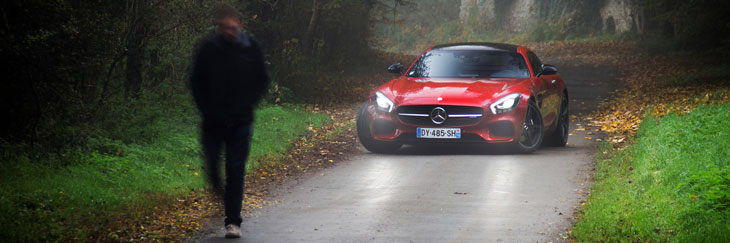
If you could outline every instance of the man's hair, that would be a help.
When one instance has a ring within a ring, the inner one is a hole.
[[[231,17],[236,19],[240,21],[241,15],[239,11],[233,6],[229,4],[222,4],[216,9],[215,14],[215,18],[214,20],[216,24],[222,19]]]

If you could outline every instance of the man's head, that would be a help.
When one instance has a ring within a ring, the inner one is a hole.
[[[219,34],[226,39],[231,41],[235,40],[239,38],[242,25],[240,18],[240,14],[236,8],[230,5],[226,4],[220,6],[217,10],[215,15],[215,19]]]

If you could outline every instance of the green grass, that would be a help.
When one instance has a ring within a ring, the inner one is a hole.
[[[162,195],[169,198],[182,196],[192,189],[198,189],[205,186],[201,165],[198,120],[196,113],[189,112],[185,117],[159,119],[148,125],[155,135],[149,142],[137,143],[124,142],[103,137],[91,139],[91,144],[100,149],[84,152],[80,149],[60,154],[34,158],[26,154],[12,153],[13,148],[19,145],[3,144],[2,165],[0,169],[0,239],[18,241],[65,241],[84,238],[96,228],[103,229],[110,219],[108,215],[123,214],[128,209],[150,210],[157,203],[148,201],[150,195]],[[285,155],[293,140],[307,132],[310,125],[316,127],[330,121],[326,115],[312,114],[297,106],[267,106],[258,110],[254,129],[249,170],[262,166],[261,161],[271,162]],[[49,166],[59,164],[68,166]]]
[[[325,135],[325,139],[330,140],[328,139],[333,139],[342,134],[349,131],[347,130],[349,129],[353,129],[356,127],[356,123],[355,121],[351,121],[344,126],[340,126],[336,128],[334,132],[328,133]]]
[[[296,106],[271,106],[257,111],[254,126],[254,133],[250,155],[250,163],[247,164],[247,170],[257,169],[288,154],[287,152],[297,137],[312,128],[316,128],[330,121],[329,117],[325,115],[308,113],[301,108]]]
[[[623,151],[613,151],[610,144],[600,143],[596,159],[595,182],[592,186],[592,191],[573,230],[573,237],[578,241],[619,241],[726,242],[730,240],[730,104],[699,107],[687,116],[669,115],[661,119],[649,117],[644,121],[633,145]]]

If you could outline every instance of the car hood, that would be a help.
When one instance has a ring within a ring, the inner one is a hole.
[[[395,99],[395,102],[401,105],[434,104],[471,105],[481,106],[494,98],[500,97],[506,93],[506,89],[526,79],[482,79],[438,78],[401,78],[394,81],[391,86],[391,90]]]

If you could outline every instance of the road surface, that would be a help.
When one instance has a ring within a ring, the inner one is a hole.
[[[274,192],[272,200],[278,202],[247,215],[242,225],[243,238],[238,242],[558,242],[565,241],[575,210],[585,197],[592,177],[594,145],[585,131],[577,131],[569,139],[567,147],[562,148],[544,147],[532,154],[505,154],[492,147],[451,145],[422,147],[407,146],[392,155],[373,154],[361,148],[362,153],[336,166],[321,171],[310,177],[281,187]],[[596,107],[599,97],[606,97],[617,87],[614,73],[608,69],[589,66],[557,66],[569,87],[572,114],[578,117],[571,125],[571,131],[584,127],[582,117]],[[200,242],[235,241],[223,240],[222,226],[219,231],[195,240]]]

